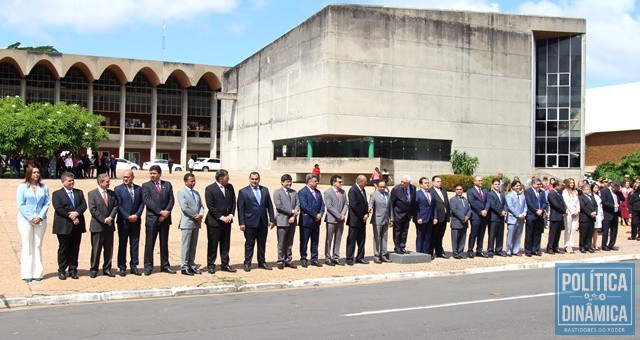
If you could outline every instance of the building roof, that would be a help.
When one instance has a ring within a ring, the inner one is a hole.
[[[585,106],[585,135],[600,132],[635,130],[640,129],[640,120],[636,118],[640,110],[640,82],[586,89]]]

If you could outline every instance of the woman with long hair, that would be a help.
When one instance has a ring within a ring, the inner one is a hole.
[[[597,245],[598,243],[598,235],[602,233],[602,222],[603,218],[602,200],[600,196],[600,192],[601,186],[596,182],[591,185],[592,194],[596,202],[597,206],[597,211],[596,220],[594,225],[594,229],[592,245],[592,250],[600,250]]]
[[[21,235],[22,246],[21,253],[21,278],[27,283],[33,280],[38,281],[42,280],[43,270],[41,250],[42,241],[46,228],[46,215],[50,204],[48,187],[41,181],[40,170],[36,167],[29,166],[26,171],[25,176],[25,181],[18,186],[16,197],[17,205],[19,210],[17,220],[18,228]]]
[[[565,230],[564,235],[565,247],[565,251],[572,254],[573,253],[574,241],[576,232],[579,228],[579,218],[580,206],[578,193],[575,187],[575,181],[571,177],[564,180],[565,188],[562,193],[563,199],[567,208],[567,213],[565,217]]]
[[[629,222],[630,214],[628,203],[628,195],[632,192],[633,192],[630,181],[624,181],[623,186],[620,190],[623,195],[625,200],[620,203],[621,221],[622,221],[621,225],[625,225],[630,226]]]

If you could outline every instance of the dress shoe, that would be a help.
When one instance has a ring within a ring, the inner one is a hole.
[[[199,269],[195,268],[190,268],[189,270],[194,274],[201,275],[202,273]]]
[[[73,271],[69,273],[69,277],[71,277],[73,279],[79,279],[79,277],[77,271]]]
[[[467,255],[468,258],[474,258],[474,253],[471,251],[469,251]]]
[[[277,263],[277,268],[281,270],[284,269],[284,264],[282,263]]]
[[[166,267],[162,269],[161,272],[171,274],[176,274],[176,271],[170,268],[170,267]]]
[[[150,276],[152,273],[153,272],[152,269],[144,269],[144,275],[146,276]]]
[[[246,272],[250,272],[251,270],[251,266],[246,264],[243,266],[244,271]]]
[[[515,256],[520,257],[523,255],[519,253],[513,253],[512,255]]]
[[[308,264],[306,260],[301,260],[301,265],[303,268],[307,268],[308,266]]]
[[[38,282],[42,281],[42,278],[33,278],[34,281]]]
[[[124,268],[120,268],[119,270],[119,274],[121,277],[125,277],[126,275],[126,269]]]
[[[594,253],[595,249],[593,248],[589,248],[589,250],[587,250],[591,253]]]
[[[331,266],[335,266],[335,263],[331,260],[325,260],[325,265]]]
[[[192,276],[194,275],[190,270],[186,269],[182,269],[181,272],[182,275]]]
[[[494,257],[494,253],[490,251],[488,252],[487,253],[488,258],[492,258]]]
[[[578,250],[582,253],[586,253],[587,252],[583,249]]]
[[[28,283],[32,282],[33,279],[31,278],[25,278],[21,280],[25,281],[24,282]]]
[[[98,273],[96,272],[98,271],[90,271],[90,278],[96,278]]]
[[[435,256],[433,253],[430,258],[431,258],[432,262],[435,258]]]
[[[548,250],[546,251],[548,255],[555,255],[555,252],[552,250]]]
[[[503,252],[497,252],[496,255],[502,257],[507,257],[507,254]]]
[[[67,277],[65,273],[63,272],[59,272],[58,277],[61,280],[66,280]]]
[[[605,246],[604,248],[603,246],[601,250],[606,251],[611,251],[611,249],[609,249],[609,248]]]
[[[346,265],[352,266],[354,265],[354,261],[352,260],[346,260]]]
[[[322,267],[322,263],[321,265],[318,261],[311,261],[310,265],[311,264],[313,266],[318,267]]]
[[[538,252],[535,252],[534,255],[538,256],[542,256],[542,254],[539,250]]]
[[[333,259],[332,262],[336,265],[341,266],[343,265],[340,261],[339,259]]]
[[[208,271],[209,274],[214,274],[215,272],[215,266],[209,266],[207,271]]]
[[[525,253],[525,256],[528,257],[532,257],[532,254],[530,253]]]
[[[369,264],[369,261],[368,261],[364,259],[360,259],[356,260],[357,263],[364,264]]]
[[[564,254],[566,251],[562,249],[559,248],[554,250],[555,253]]]
[[[619,247],[615,246],[611,246],[607,248],[611,249],[609,250],[618,251],[619,249]]]
[[[374,259],[374,263],[379,264],[383,263],[382,262],[380,259],[376,258]]]
[[[140,271],[136,268],[138,267],[131,267],[130,272],[130,273],[134,275],[139,276],[141,275]]]
[[[436,256],[439,258],[447,259],[450,257],[444,253],[443,253]]]
[[[285,267],[292,268],[290,269],[295,269],[298,267],[295,264],[291,263],[285,263]]]
[[[259,267],[260,268],[261,268],[265,270],[273,270],[271,269],[273,268],[266,263],[262,263],[264,264],[260,264]]]
[[[634,238],[630,237],[626,238],[629,240],[634,240]]]
[[[233,268],[228,265],[222,265],[221,268],[222,271],[233,273],[237,272],[237,270]]]
[[[386,257],[383,256],[380,258],[381,262],[392,263],[393,261],[386,258]]]
[[[398,249],[394,251],[396,252],[394,253],[398,254],[402,254],[406,253],[401,249]]]
[[[482,251],[477,251],[475,254],[476,256],[485,258],[489,258],[489,255],[488,255]]]
[[[116,275],[110,270],[105,270],[104,272],[103,270],[103,275],[106,276],[111,277],[115,277]]]

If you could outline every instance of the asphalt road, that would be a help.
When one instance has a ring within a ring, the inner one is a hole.
[[[507,272],[323,288],[311,288],[223,295],[75,305],[13,310],[0,313],[0,339],[70,339],[93,338],[122,339],[152,338],[171,339],[181,338],[252,339],[297,339],[392,338],[396,339],[436,337],[442,339],[535,339],[548,338],[554,336],[554,274],[552,269]],[[636,290],[640,285],[640,271],[636,271]],[[640,299],[640,295],[636,294],[636,304]],[[636,314],[636,324],[640,323]]]

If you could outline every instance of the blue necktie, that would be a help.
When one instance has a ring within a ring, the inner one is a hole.
[[[257,203],[260,204],[261,200],[261,194],[259,188],[260,187],[255,187],[254,189],[254,193],[256,197]]]
[[[75,203],[73,193],[72,191],[69,191],[69,197],[71,201],[73,207],[75,208]]]
[[[191,191],[191,194],[195,202],[196,201],[197,203],[197,200],[193,190],[189,190]]]

